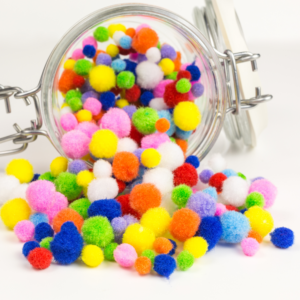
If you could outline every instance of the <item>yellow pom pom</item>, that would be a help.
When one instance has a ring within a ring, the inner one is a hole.
[[[171,59],[167,58],[163,58],[165,59],[162,59],[158,65],[159,65],[163,72],[165,76],[169,75],[174,71],[175,67],[174,63]]]
[[[8,175],[12,175],[19,179],[20,183],[28,183],[32,180],[34,176],[33,167],[28,160],[22,159],[14,159],[7,165],[6,170],[6,174]]]
[[[89,170],[83,170],[85,171],[81,171],[77,174],[76,181],[78,185],[84,187],[88,187],[89,183],[95,178],[93,173],[88,171]]]
[[[115,32],[118,31],[123,31],[125,34],[126,28],[123,24],[112,24],[108,26],[109,36],[112,38]]]
[[[129,102],[125,99],[121,99],[116,101],[116,106],[122,109],[124,107],[129,105]]]
[[[259,233],[262,237],[264,237],[271,232],[274,226],[274,223],[272,215],[267,211],[257,206],[253,206],[248,209],[244,214],[249,220],[251,228],[255,231]]]
[[[3,222],[9,229],[13,229],[18,222],[29,219],[31,212],[31,210],[28,204],[24,199],[20,198],[16,198],[6,202],[2,207],[1,210],[0,215]]]
[[[155,236],[152,230],[149,229],[144,227],[137,223],[136,223],[127,227],[123,236],[123,243],[126,243],[132,245],[135,249],[139,256],[144,250],[151,249],[152,249],[154,241],[155,241]]]
[[[110,158],[114,156],[116,154],[118,142],[118,138],[116,134],[112,131],[107,129],[102,129],[93,134],[89,147],[90,151],[92,155],[98,158]]]
[[[84,245],[82,252],[82,257],[81,255],[82,260],[87,266],[92,267],[96,267],[100,265],[103,262],[104,258],[103,252],[100,248],[95,245],[86,245],[85,247]]]
[[[53,177],[57,177],[60,173],[65,172],[67,171],[68,165],[68,159],[64,157],[57,157],[51,162],[50,166],[50,170],[51,174]]]
[[[146,167],[149,168],[153,168],[159,165],[159,164],[161,160],[161,155],[157,150],[152,148],[148,148],[142,152],[141,159],[142,164]]]
[[[204,238],[200,237],[192,237],[185,241],[184,244],[183,248],[188,251],[196,258],[198,258],[202,256],[206,253],[208,248],[208,244]]]
[[[79,123],[84,122],[90,122],[92,119],[92,113],[90,111],[83,109],[79,111],[76,115],[77,120]]]
[[[111,45],[108,45],[106,49],[106,53],[112,57],[112,58],[118,55],[119,53],[119,49],[116,45],[112,44],[109,44]]]
[[[89,76],[90,85],[97,91],[100,92],[105,92],[111,90],[116,84],[116,77],[114,71],[111,67],[104,65],[100,65],[91,69]]]
[[[160,207],[150,209],[145,213],[144,213],[140,221],[141,225],[146,228],[150,229],[155,235],[157,237],[163,236],[167,231],[171,220],[171,218],[169,214],[165,208],[161,207]]]
[[[186,101],[188,102],[181,102],[175,107],[173,116],[175,125],[179,127],[181,130],[188,131],[195,130],[200,123],[201,121],[201,115],[197,105],[192,102]]]
[[[88,187],[83,187],[82,191],[86,199],[87,197],[88,199]]]
[[[76,61],[72,59],[68,59],[64,64],[64,69],[68,69],[73,70],[74,68],[74,64],[75,66]]]
[[[70,106],[66,103],[63,103],[61,107],[61,109],[66,108],[64,107],[68,107]]]

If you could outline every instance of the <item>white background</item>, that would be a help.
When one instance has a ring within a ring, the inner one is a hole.
[[[260,137],[258,145],[255,149],[241,148],[229,144],[222,133],[211,153],[221,152],[228,161],[228,166],[245,174],[249,177],[264,176],[278,186],[279,194],[275,204],[271,211],[275,220],[275,227],[283,226],[290,227],[295,231],[296,239],[295,245],[288,250],[278,250],[268,242],[263,243],[260,250],[254,258],[248,258],[243,255],[239,246],[219,246],[202,258],[187,272],[175,272],[169,281],[157,276],[140,277],[133,271],[121,269],[116,264],[104,263],[97,269],[89,269],[78,263],[67,267],[54,265],[42,272],[32,270],[28,263],[21,255],[22,245],[17,240],[13,233],[8,231],[0,223],[0,299],[62,299],[66,298],[81,299],[87,298],[102,299],[183,299],[300,299],[299,285],[300,271],[299,221],[300,201],[299,193],[300,147],[299,131],[300,127],[300,100],[299,96],[300,78],[299,74],[300,32],[300,1],[292,0],[279,1],[275,0],[235,0],[235,5],[241,21],[250,51],[260,53],[259,70],[264,92],[274,94],[274,100],[268,105],[269,113],[269,126]],[[26,0],[1,0],[0,35],[0,83],[30,89],[36,85],[48,56],[59,39],[77,21],[93,11],[105,6],[105,1],[86,0],[82,1],[56,0],[46,1]],[[4,102],[0,100],[0,137],[13,133],[12,124],[17,121],[21,127],[28,127],[30,119],[34,117],[31,107],[26,108],[20,99],[12,102],[12,115],[5,115]],[[34,144],[30,144],[28,150],[17,157],[28,158],[34,165],[36,172],[45,172],[49,167],[50,162],[58,154],[47,140],[39,138]],[[193,6],[203,6],[203,1],[190,0],[184,1],[152,0],[151,4],[158,5],[172,10],[190,21]],[[4,170],[5,166],[13,156],[0,158],[0,172]],[[108,5],[127,2],[120,0],[109,0]],[[12,145],[1,145],[1,150]],[[150,2],[139,0],[144,3]]]

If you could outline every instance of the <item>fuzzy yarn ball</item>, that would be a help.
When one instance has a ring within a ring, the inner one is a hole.
[[[292,230],[288,228],[284,227],[279,227],[281,228],[276,228],[271,234],[270,232],[271,238],[271,242],[277,247],[282,249],[286,249],[292,246],[294,242],[294,234]]]
[[[78,185],[84,188],[87,188],[90,182],[95,178],[93,173],[85,170],[78,173],[76,177],[76,181]]]
[[[12,175],[19,179],[20,183],[30,183],[34,176],[33,167],[28,160],[24,159],[12,159],[8,165],[7,165],[5,170],[7,175]]]
[[[210,177],[209,182],[208,182],[210,186],[215,187],[218,193],[222,192],[223,182],[228,178],[222,173],[216,173]]]
[[[132,105],[126,105],[128,106],[124,106],[123,109],[126,112],[130,119],[131,119],[133,115],[136,111],[137,110],[136,106]],[[131,131],[132,133],[132,128],[134,128],[134,126],[131,127]]]
[[[138,275],[145,275],[150,273],[151,271],[152,265],[151,261],[148,257],[142,256],[140,257],[138,257],[135,262],[134,265],[135,270],[140,274]]]
[[[141,257],[146,257],[150,259],[152,267],[154,264],[154,262],[156,254],[155,254],[154,250],[148,249],[146,250],[144,250],[141,255]]]
[[[88,213],[89,217],[100,216],[106,217],[110,222],[113,219],[121,216],[122,212],[120,203],[113,199],[106,199],[104,200],[98,200],[93,202],[90,206],[88,210]]]
[[[36,248],[32,250],[27,257],[28,262],[32,265],[32,267],[36,269],[41,270],[48,268],[50,265],[53,257],[51,251],[48,250],[44,248]]]
[[[110,163],[108,161],[100,159],[94,163],[93,170],[94,176],[97,178],[106,178],[111,177],[112,173],[112,167]]]
[[[122,217],[116,217],[111,221],[111,225],[112,225],[115,236],[115,240],[117,238],[122,238],[123,234],[125,231],[127,227],[127,221]]]
[[[39,223],[35,228],[34,239],[39,242],[41,242],[44,238],[49,237],[53,237],[54,235],[54,231],[50,225],[48,223],[42,222],[43,223]]]
[[[70,173],[77,175],[80,172],[86,170],[88,170],[88,167],[85,161],[77,159],[78,160],[74,160],[70,162],[68,168]]]
[[[258,243],[261,243],[263,241],[263,237],[257,232],[253,230],[250,230],[248,234],[248,238],[252,238],[256,239]]]
[[[175,187],[172,192],[171,198],[174,203],[180,208],[181,208],[185,207],[189,199],[193,193],[191,188],[189,186],[182,184]]]
[[[118,244],[116,243],[111,243],[107,245],[104,249],[104,254],[105,260],[110,261],[115,261],[114,256],[114,250],[117,248]]]
[[[33,249],[38,248],[40,247],[39,243],[38,243],[35,241],[27,241],[29,242],[25,242],[22,249],[22,254],[27,258],[29,254]]]
[[[120,139],[117,146],[117,153],[120,152],[131,152],[131,153],[138,149],[138,145],[136,141],[135,142],[132,138],[126,137],[121,139]]]
[[[57,191],[66,196],[69,201],[73,200],[77,198],[81,195],[82,191],[82,187],[77,184],[77,179],[75,174],[70,173],[66,172],[63,172],[59,174],[54,183]]]
[[[165,133],[155,133],[153,134],[149,134],[142,138],[141,142],[141,146],[144,150],[145,149],[151,148],[158,149],[159,146],[167,142],[170,142],[170,140],[169,136]]]
[[[69,131],[74,130],[78,124],[78,122],[75,116],[71,113],[65,113],[67,114],[63,114],[60,119],[60,123],[63,129],[68,132]]]
[[[215,199],[208,194],[204,193],[200,191],[192,195],[189,199],[186,207],[194,211],[198,214],[200,218],[203,218],[209,216],[214,216],[216,211],[216,203]]]
[[[110,91],[102,93],[100,97],[100,101],[102,105],[102,109],[105,111],[109,110],[110,108],[114,107],[115,103],[116,103],[115,94],[113,92]]]
[[[137,80],[137,84],[142,88],[148,90],[152,90],[163,80],[164,74],[160,67],[156,64],[149,61],[144,61],[140,63],[139,63],[136,68]]]
[[[59,232],[60,232],[62,225],[66,222],[72,222],[78,231],[81,232],[81,230],[84,220],[82,216],[74,210],[70,208],[66,208],[62,210],[54,217],[53,222],[53,228],[56,233]]]
[[[43,222],[48,223],[49,221],[48,215],[44,213],[40,213],[36,212],[38,213],[34,213],[31,215],[30,216],[29,220],[35,225],[33,226],[37,226],[38,224]]]
[[[155,126],[158,132],[163,133],[167,132],[170,128],[170,124],[169,120],[165,118],[163,118],[159,119],[156,123]]]
[[[152,148],[148,148],[143,151],[141,157],[141,162],[145,167],[149,168],[153,168],[159,165],[161,159],[161,155],[160,154],[157,150]]]
[[[91,181],[91,182],[88,187],[88,191],[87,193],[88,199],[92,202],[103,199],[114,199],[118,194],[119,188],[117,182],[114,178],[98,178]]]
[[[109,38],[109,32],[107,28],[102,26],[98,26],[100,27],[97,27],[93,34],[95,39],[99,42],[104,42],[108,40]]]
[[[35,230],[35,226],[34,225],[31,221],[25,220],[18,222],[14,228],[14,231],[19,241],[23,242],[27,242],[32,240],[34,235]]]
[[[114,258],[117,263],[122,267],[129,268],[133,266],[138,256],[134,247],[129,244],[124,243],[120,245],[114,250]]]
[[[132,119],[133,124],[138,131],[143,134],[150,134],[155,132],[156,131],[155,124],[156,122],[159,118],[157,111],[149,107],[145,108],[141,107],[133,114]]]
[[[144,27],[137,31],[136,30],[136,34],[134,37],[132,41],[132,48],[136,50],[138,53],[145,54],[149,48],[154,47],[156,46],[159,40],[159,38],[156,32],[150,28]]]
[[[161,155],[161,160],[159,166],[170,170],[173,171],[177,168],[183,165],[185,158],[184,160],[184,155],[181,149],[178,145],[174,143],[167,142],[160,145],[157,150]]]
[[[110,66],[112,62],[112,60],[111,56],[105,53],[99,53],[96,59],[96,65],[103,65]]]
[[[140,164],[138,158],[133,154],[129,152],[120,152],[115,155],[112,167],[113,173],[116,178],[125,182],[129,182],[138,177],[138,173]]]
[[[102,106],[101,102],[97,99],[95,98],[90,97],[88,98],[87,98],[83,105],[83,108],[86,110],[90,111],[94,117],[100,113]]]
[[[116,83],[116,76],[113,69],[111,67],[104,65],[99,65],[94,67],[93,67],[89,73],[89,81],[94,90],[98,92],[106,92],[115,87]]]
[[[159,62],[161,58],[161,54],[160,50],[156,47],[152,47],[148,49],[145,55],[146,55],[148,61],[155,63],[158,63]]]
[[[242,239],[241,245],[243,252],[246,256],[254,256],[259,249],[259,244],[256,239],[247,237],[249,238]]]
[[[81,258],[82,260],[87,266],[92,267],[96,267],[100,265],[103,261],[104,259],[104,255],[102,249],[94,245],[87,245],[82,248]]]
[[[154,263],[153,270],[158,273],[158,274],[167,278],[169,278],[171,274],[175,271],[176,267],[176,262],[174,258],[173,257],[166,254],[160,254],[155,257]]]
[[[208,244],[206,240],[202,237],[197,236],[188,239],[184,242],[183,249],[189,252],[190,253],[196,258],[202,257],[207,252],[208,248]]]
[[[178,186],[179,185],[184,184],[188,186],[192,187],[196,185],[198,181],[198,177],[197,170],[192,165],[188,163],[185,163],[179,167],[173,172],[174,176],[174,186]]]
[[[194,263],[195,259],[194,257],[189,251],[185,250],[181,252],[180,252],[178,256],[177,257],[177,264],[179,268],[181,271],[185,271],[191,268]]]
[[[262,208],[264,207],[265,202],[264,198],[262,194],[258,192],[253,192],[249,194],[246,199],[245,205],[247,209],[253,206],[258,206]]]
[[[77,125],[76,130],[77,130],[83,133],[90,139],[92,138],[93,134],[99,130],[99,127],[95,124],[91,122],[85,122],[87,121],[83,122],[82,122]]]
[[[153,244],[153,249],[154,249],[156,253],[161,254],[167,254],[173,249],[173,245],[170,240],[164,237],[157,237]]]
[[[53,177],[57,177],[60,173],[67,171],[68,167],[68,159],[64,157],[57,157],[51,162],[50,166],[50,170],[51,174]]]

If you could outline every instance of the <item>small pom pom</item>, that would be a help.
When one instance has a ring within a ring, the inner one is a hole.
[[[138,176],[139,164],[137,157],[133,154],[129,152],[120,152],[115,155],[112,167],[114,176],[118,179],[126,182],[130,182]]]
[[[68,70],[64,70],[60,78],[58,83],[58,87],[59,91],[63,93],[67,93],[70,90],[74,88],[75,88],[74,83],[74,78],[76,75],[76,73],[72,70],[66,69]]]
[[[172,192],[172,196],[171,197],[173,202],[180,208],[181,208],[185,207],[190,197],[193,193],[191,188],[189,186],[182,184],[175,187]]]
[[[245,204],[247,209],[253,206],[258,206],[262,208],[264,207],[264,202],[265,204],[264,198],[262,194],[258,192],[252,192],[247,196]]]
[[[124,60],[120,59],[116,59],[112,61],[111,66],[114,70],[114,71],[118,73],[124,71],[126,68],[126,62]]]
[[[187,93],[189,92],[191,88],[191,84],[189,80],[184,78],[183,78],[179,80],[178,80],[176,84],[176,88],[177,92],[182,93],[182,94]]]
[[[196,170],[192,165],[188,163],[184,163],[183,165],[174,170],[174,185],[176,186],[182,184],[192,187],[196,185],[198,180],[198,175]]]
[[[173,244],[167,238],[161,237],[157,237],[153,244],[153,247],[157,254],[167,254],[172,250],[173,246]]]
[[[77,175],[80,172],[86,170],[88,170],[88,167],[85,161],[81,160],[72,160],[74,161],[70,162],[68,168],[70,173]]]
[[[76,181],[77,185],[87,188],[90,182],[95,178],[93,174],[94,173],[92,173],[88,171],[82,171],[77,174]]]
[[[163,95],[164,101],[168,107],[173,108],[179,104],[180,103],[185,102],[189,100],[189,94],[187,93],[179,93],[176,89],[176,82],[172,82],[167,85],[166,85],[164,94]],[[185,114],[189,114],[192,112],[195,112],[195,108],[193,106],[192,109],[186,108],[184,106],[178,112],[178,116],[179,114],[181,115],[177,117],[179,118],[184,117]],[[189,124],[189,120],[185,119],[187,120],[183,121],[188,123],[185,125]],[[177,125],[176,123],[177,127],[181,127]],[[180,119],[178,122],[179,123]],[[187,129],[182,129],[185,130]]]
[[[169,278],[171,274],[175,271],[176,267],[176,262],[174,258],[166,254],[160,254],[155,257],[154,264],[153,268],[158,274],[167,278]]]
[[[87,245],[82,248],[81,258],[82,260],[87,266],[92,267],[96,267],[100,265],[104,259],[104,256],[102,251],[101,248],[98,247],[94,245]]]
[[[54,233],[53,229],[52,228],[48,223],[42,222],[43,223],[39,223],[35,228],[35,232],[34,237],[36,241],[41,242],[41,240],[47,237],[53,237]]]
[[[50,266],[52,259],[52,253],[48,250],[44,248],[36,248],[32,250],[27,257],[27,258],[29,262],[32,266],[33,268],[41,270],[48,268]]]
[[[38,243],[35,241],[28,241],[30,242],[26,242],[23,246],[22,250],[22,254],[27,258],[29,254],[33,249],[38,248],[40,247],[39,243]]]
[[[104,249],[104,254],[105,260],[110,261],[115,261],[114,256],[113,254],[115,249],[117,248],[118,244],[116,243],[111,243],[107,245]]]
[[[124,49],[130,49],[131,47],[132,42],[132,38],[129,36],[125,35],[122,37],[121,38],[119,42],[119,45]]]
[[[114,71],[111,67],[103,65],[99,65],[97,66],[92,68],[89,74],[89,81],[91,86],[98,92],[106,92],[115,87],[116,83],[116,77]],[[102,103],[101,99],[100,100]]]
[[[60,173],[65,172],[67,171],[68,165],[68,160],[64,157],[57,157],[51,162],[50,167],[51,174],[53,177],[57,177]]]
[[[136,71],[137,79],[137,83],[140,87],[144,89],[151,90],[153,89],[163,80],[164,74],[160,67],[154,63],[153,63],[149,61],[144,61],[140,63],[139,63],[135,70]]]
[[[28,160],[22,159],[14,159],[10,161],[5,170],[7,175],[12,175],[19,179],[20,183],[30,183],[34,176],[33,167]]]
[[[215,187],[218,193],[222,192],[223,182],[228,178],[222,173],[216,173],[210,177],[209,182],[208,182],[210,186]]]
[[[90,206],[88,210],[88,213],[89,217],[100,216],[107,217],[108,220],[111,221],[115,218],[120,217],[122,213],[121,211],[121,207],[120,203],[113,199],[106,199],[102,200],[98,200],[93,202]]]
[[[138,275],[145,275],[150,273],[151,271],[152,264],[150,259],[148,257],[142,256],[140,257],[138,257],[135,262],[134,265],[135,270],[140,274]]]
[[[191,89],[191,91],[194,97],[197,98],[203,95],[204,91],[204,86],[200,83],[197,83],[193,84],[193,85]]]
[[[200,78],[201,77],[201,73],[198,67],[194,65],[191,65],[186,68],[186,70],[190,72],[192,77],[191,81],[192,80],[193,81],[198,81]]]
[[[116,45],[112,44],[109,44],[106,49],[106,53],[112,57],[112,58],[116,57],[119,53],[119,49]]]
[[[248,238],[252,238],[256,239],[258,243],[261,243],[263,241],[263,237],[257,232],[253,230],[250,230],[248,234]]]
[[[120,245],[114,250],[114,258],[117,263],[122,267],[128,268],[133,266],[137,258],[138,257],[134,247],[129,244],[124,243]]]
[[[94,32],[94,38],[99,42],[104,42],[108,41],[109,37],[109,32],[107,28],[102,26],[98,26]]]
[[[132,119],[133,124],[138,131],[143,134],[149,134],[154,133],[156,129],[155,126],[156,121],[159,119],[158,113],[153,109],[148,107],[149,108],[140,108],[133,114]]]
[[[197,236],[199,237],[194,237],[187,239],[184,243],[183,249],[189,252],[190,253],[196,258],[202,257],[207,252],[208,248],[208,244],[206,240],[202,237]]]
[[[210,178],[214,175],[214,172],[212,170],[208,169],[204,169],[199,175],[199,179],[205,184],[209,183]]]
[[[132,46],[138,53],[145,54],[149,48],[154,47],[156,46],[159,40],[157,33],[153,30],[145,27],[136,32],[136,34],[132,41]]]
[[[157,150],[152,148],[148,148],[142,152],[141,158],[141,162],[145,167],[149,168],[153,168],[159,165],[161,159],[161,155],[160,154]]]
[[[90,207],[91,203],[87,198],[82,198],[77,200],[76,200],[69,205],[69,209],[70,208],[77,212],[83,219],[87,219],[88,217],[88,208]]]
[[[113,107],[114,107],[115,103],[116,102],[114,93],[110,92],[103,92],[100,97],[100,101],[102,105],[102,108],[106,111]]]
[[[119,188],[117,182],[114,178],[99,178],[92,180],[88,187],[87,195],[89,200],[93,202],[100,199],[114,199],[118,194]]]
[[[92,63],[89,61],[85,59],[80,59],[76,61],[74,68],[75,73],[82,76],[87,76],[89,73],[92,67]]]
[[[78,122],[76,118],[73,114],[69,113],[62,115],[60,119],[60,123],[62,127],[65,131],[70,131],[75,129],[78,124]]]
[[[102,178],[111,177],[112,173],[112,167],[110,163],[104,160],[100,159],[94,163],[93,170],[94,176],[97,178]]]
[[[96,61],[96,65],[101,65],[110,66],[112,64],[112,60],[111,56],[105,53],[101,53],[97,56]]]
[[[153,93],[149,91],[145,91],[141,96],[140,99],[141,103],[145,106],[148,106],[151,100],[155,98],[154,97]]]
[[[86,57],[90,58],[93,58],[95,56],[96,52],[96,48],[94,46],[90,45],[86,45],[86,47],[85,45],[83,49],[83,53]]]
[[[139,97],[140,99],[141,92],[140,88],[136,84],[131,88],[126,90],[125,94],[125,98],[130,102],[134,102],[138,101]]]
[[[180,270],[185,271],[192,267],[192,266],[194,263],[195,258],[194,257],[189,251],[184,250],[178,255],[177,260],[177,264]]]
[[[22,242],[27,242],[33,239],[34,234],[35,230],[35,226],[32,222],[27,220],[23,220],[23,221],[18,222],[14,228],[14,231],[18,239]]]
[[[128,71],[123,71],[119,73],[117,77],[117,86],[120,88],[129,89],[133,87],[135,82],[135,76],[132,72]]]
[[[169,75],[174,71],[175,67],[174,63],[171,59],[167,58],[163,58],[159,63],[158,65],[161,69],[165,76]]]
[[[158,63],[161,59],[161,54],[160,50],[156,47],[152,47],[148,49],[145,55],[146,55],[148,61],[155,63]]]
[[[134,216],[140,218],[140,215],[134,210],[130,207],[129,200],[129,194],[125,194],[127,195],[122,195],[118,197],[117,198],[116,200],[120,203],[122,212],[122,215],[125,215],[129,214]]]
[[[55,186],[57,191],[66,196],[69,201],[73,200],[79,197],[82,191],[82,187],[78,186],[76,180],[76,176],[77,175],[66,172],[61,172],[55,181]]]
[[[252,238],[246,238],[241,242],[241,246],[243,251],[246,256],[254,256],[259,249],[259,244],[256,239]]]
[[[180,147],[176,144],[168,142],[167,142],[160,145],[157,150],[161,155],[161,161],[159,166],[170,170],[172,171],[184,164],[184,155]]]
[[[196,212],[201,218],[209,216],[214,216],[216,211],[216,202],[214,198],[208,194],[200,191],[194,194],[190,197],[186,207]]]
[[[271,234],[270,232],[271,238],[271,242],[277,247],[282,249],[286,249],[292,246],[294,242],[294,234],[292,230],[288,228],[284,227],[279,227],[281,228],[276,228]]]
[[[62,210],[54,217],[53,222],[53,228],[56,233],[59,232],[60,232],[61,228],[64,223],[69,221],[73,223],[78,231],[81,232],[81,230],[84,220],[81,215],[74,210],[70,208],[66,208]]]
[[[90,111],[93,116],[95,116],[99,114],[101,110],[102,106],[101,102],[94,98],[90,97],[88,98],[87,98],[83,105],[83,108],[86,110]]]
[[[191,155],[187,157],[185,162],[190,164],[195,168],[197,169],[200,165],[200,162],[197,156]]]
[[[170,123],[168,119],[164,118],[160,118],[155,124],[156,129],[161,133],[163,133],[167,132],[170,128]]]
[[[37,226],[40,223],[44,222],[47,223],[49,222],[49,218],[48,218],[47,214],[43,213],[37,213],[39,212],[35,213],[30,216],[30,221],[35,225],[33,226]]]

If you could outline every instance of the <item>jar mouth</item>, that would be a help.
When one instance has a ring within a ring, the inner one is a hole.
[[[202,160],[213,146],[218,137],[223,125],[226,109],[227,94],[225,80],[220,62],[213,48],[200,31],[192,24],[180,16],[168,10],[156,6],[141,4],[132,4],[130,3],[111,6],[96,11],[86,17],[80,21],[65,34],[53,50],[48,59],[42,77],[42,83],[41,96],[43,117],[52,143],[61,155],[67,157],[60,145],[63,131],[59,123],[59,108],[55,106],[58,96],[58,92],[55,87],[58,80],[58,70],[62,65],[62,61],[67,58],[67,53],[71,48],[74,42],[78,41],[88,30],[95,29],[98,25],[114,18],[142,16],[156,19],[173,29],[190,43],[197,51],[202,63],[202,67],[207,74],[207,84],[210,90],[205,100],[205,104],[209,111],[200,125],[188,140],[188,145],[187,155],[196,155]]]

